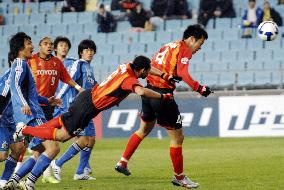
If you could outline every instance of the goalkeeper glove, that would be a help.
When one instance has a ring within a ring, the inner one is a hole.
[[[204,85],[204,86],[199,85],[198,90],[197,88],[197,92],[199,92],[202,96],[207,97],[209,94],[214,93],[210,88]]]

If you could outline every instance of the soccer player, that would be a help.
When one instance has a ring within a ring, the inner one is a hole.
[[[84,90],[71,78],[63,64],[58,58],[52,55],[53,47],[53,42],[51,38],[47,37],[43,37],[39,43],[39,53],[34,54],[32,58],[28,60],[28,64],[29,64],[33,74],[36,84],[37,90],[39,95],[49,98],[54,96],[60,80],[61,81],[75,88],[79,91]],[[59,183],[59,181],[55,179],[52,175],[50,166],[43,174],[42,182],[47,183]],[[44,113],[47,120],[53,119],[54,106],[46,105],[41,103],[41,107]]]
[[[91,40],[82,40],[78,46],[78,51],[79,59],[77,60],[70,58],[64,58],[64,55],[67,55],[70,46],[68,44],[68,39],[64,37],[57,37],[54,42],[55,55],[64,59],[63,63],[73,80],[77,82],[81,86],[85,89],[91,89],[97,84],[90,66],[90,64],[96,52],[96,44]],[[90,176],[89,160],[93,146],[94,146],[96,133],[95,129],[94,124],[91,120],[87,127],[78,135],[78,140],[72,144],[69,148],[61,157],[56,160],[52,161],[51,165],[54,172],[55,178],[60,181],[61,179],[61,168],[63,164],[75,156],[79,152],[81,153],[80,158],[79,166],[75,175],[74,176],[74,180],[95,180],[95,178]],[[69,106],[74,100],[76,95],[78,94],[77,91],[60,82],[56,94],[56,98],[59,98],[63,100],[63,106],[55,108],[54,116],[58,116],[68,111]]]
[[[145,88],[139,83],[138,78],[145,78],[149,73],[157,76],[161,76],[168,81],[172,81],[174,77],[167,74],[162,74],[158,69],[151,68],[150,61],[147,57],[139,56],[134,59],[132,63],[124,64],[120,65],[106,80],[91,89],[88,89],[78,95],[73,104],[69,108],[67,112],[58,117],[53,119],[46,123],[34,128],[21,123],[16,126],[16,131],[14,135],[15,139],[22,137],[24,135],[29,135],[49,140],[55,140],[64,142],[77,135],[88,126],[90,120],[96,116],[102,111],[110,108],[118,104],[132,92],[144,97],[148,97],[156,99],[160,101],[172,100],[172,94],[164,94]]]
[[[127,168],[127,164],[131,157],[142,141],[151,131],[156,123],[165,128],[170,138],[170,155],[174,171],[174,176],[172,182],[175,185],[182,186],[188,188],[195,188],[199,186],[199,184],[192,181],[183,173],[183,162],[182,145],[184,137],[183,133],[181,116],[179,111],[178,106],[174,100],[166,103],[162,102],[146,97],[142,97],[142,112],[140,128],[131,136],[126,146],[126,148],[120,160],[115,167],[115,170],[127,176],[131,174]],[[202,86],[196,81],[192,79],[188,72],[189,61],[194,53],[200,50],[203,43],[208,37],[207,32],[198,25],[190,25],[184,32],[182,40],[166,44],[155,54],[151,62],[151,66],[160,70],[163,72],[176,75],[182,78],[182,80],[188,84],[193,90],[198,92],[203,96],[208,96],[211,92],[210,88],[206,86]],[[155,76],[149,75],[147,78],[147,84],[146,88],[153,90],[160,93],[168,93],[172,94],[176,86],[169,85],[165,80]]]
[[[10,89],[11,93],[11,100],[13,108],[13,117],[16,123],[21,121],[33,126],[39,125],[45,122],[44,114],[38,102],[38,95],[35,84],[35,81],[30,70],[27,60],[32,57],[33,47],[30,37],[23,32],[19,32],[12,36],[9,42],[10,46],[9,58],[9,62],[12,62],[11,71],[10,75],[11,75]],[[39,157],[37,159],[36,154],[25,161],[23,164],[7,183],[4,189],[15,189],[19,180],[29,173],[24,189],[34,189],[35,182],[42,173],[48,166],[53,158],[59,153],[59,147],[57,142],[51,141],[44,141],[34,137],[30,143],[30,147],[34,150],[38,152]]]

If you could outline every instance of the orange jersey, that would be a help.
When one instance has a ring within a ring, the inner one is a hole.
[[[134,92],[134,87],[138,85],[138,86],[142,86],[139,82],[133,71],[130,66],[130,63],[126,64],[123,64],[119,66],[117,70],[112,73],[107,79],[98,85],[95,86],[92,90],[92,100],[95,107],[100,110],[104,110],[116,105],[129,95],[132,92]]]
[[[156,68],[165,73],[167,73],[171,75],[177,75],[181,77],[182,77],[183,81],[187,83],[192,89],[196,91],[199,85],[198,81],[193,80],[189,74],[188,71],[189,60],[190,60],[192,56],[192,52],[190,48],[189,49],[184,41],[177,41],[175,42],[169,43],[163,46],[154,56],[151,62],[151,66]],[[158,76],[148,75],[147,80],[148,83],[153,86],[158,88],[175,89],[175,86],[171,85],[166,81],[160,77]]]
[[[33,74],[36,84],[37,90],[39,94],[40,95],[48,98],[54,95],[58,86],[59,80],[60,80],[66,83],[70,81],[72,79],[71,78],[63,64],[57,57],[52,56],[49,60],[45,60],[39,57],[38,54],[34,54],[32,58],[28,60],[28,64],[29,64]]]

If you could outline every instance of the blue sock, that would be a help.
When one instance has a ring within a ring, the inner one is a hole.
[[[6,160],[5,167],[3,173],[1,177],[1,180],[9,180],[12,175],[17,164],[17,162],[14,158],[9,155]]]
[[[72,158],[79,152],[82,150],[77,143],[73,143],[69,148],[60,158],[55,161],[56,165],[60,167],[62,167],[63,164]]]
[[[38,159],[30,174],[28,175],[28,179],[35,183],[40,176],[50,164],[52,160],[52,159],[49,158],[46,154],[47,153],[42,153]]]
[[[84,168],[88,166],[89,162],[89,159],[91,154],[92,148],[88,147],[86,147],[81,151],[80,156],[80,162],[76,173],[79,174],[83,174],[84,170]]]
[[[13,176],[12,178],[17,181],[18,181],[22,178],[32,170],[36,162],[36,161],[32,155],[31,157],[26,160],[19,169]]]

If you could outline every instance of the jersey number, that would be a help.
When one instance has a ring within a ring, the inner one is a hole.
[[[52,77],[51,80],[51,85],[54,85],[55,83],[56,78],[54,77]]]

